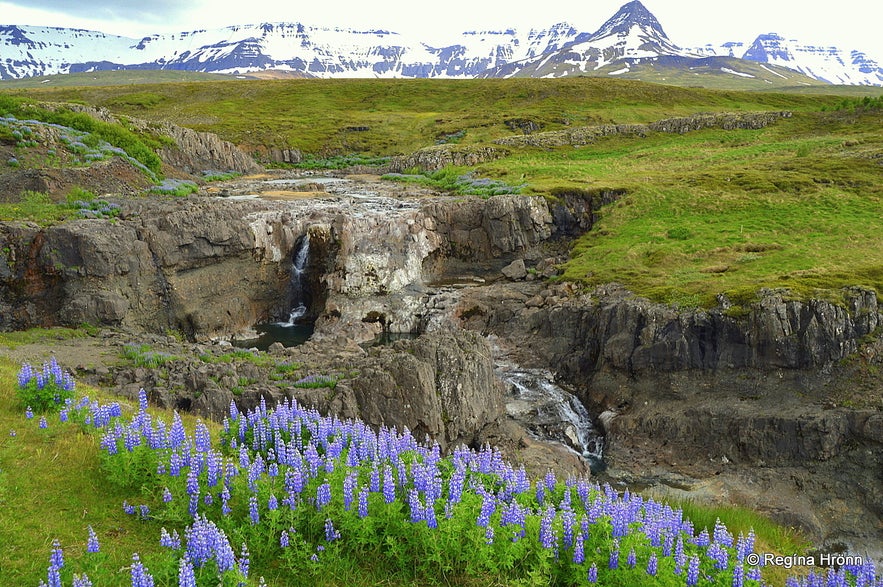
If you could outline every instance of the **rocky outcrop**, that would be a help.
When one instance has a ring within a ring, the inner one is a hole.
[[[231,142],[222,140],[215,134],[197,131],[174,125],[165,123],[153,128],[161,134],[171,137],[175,143],[175,148],[165,147],[158,149],[157,153],[164,162],[189,174],[198,175],[207,172],[233,172],[246,174],[260,172],[263,168]]]
[[[89,323],[137,327],[152,331],[179,330],[191,338],[229,336],[260,322],[287,317],[292,304],[290,272],[297,242],[309,234],[311,252],[304,279],[310,294],[308,318],[317,318],[317,336],[336,336],[345,330],[357,340],[369,340],[380,332],[412,332],[419,329],[427,281],[447,274],[456,263],[486,264],[491,273],[550,238],[552,219],[544,198],[506,195],[487,198],[412,200],[384,197],[338,196],[331,190],[321,198],[280,201],[193,197],[179,200],[119,199],[122,214],[113,224],[104,219],[83,219],[44,228],[34,225],[7,223],[0,225],[0,245],[4,251],[0,282],[3,329],[40,325]]]
[[[411,341],[401,341],[389,347],[375,347],[358,366],[359,375],[349,383],[359,407],[360,417],[370,423],[409,427],[418,438],[425,436],[440,443],[444,447],[463,443],[473,445],[479,441],[481,430],[500,418],[503,412],[501,383],[494,377],[494,364],[488,343],[476,333],[464,331],[429,333]]]
[[[769,125],[781,118],[791,117],[791,111],[775,112],[697,114],[690,116],[665,119],[648,124],[610,124],[570,128],[557,131],[539,132],[526,135],[511,136],[496,140],[495,143],[508,146],[558,147],[568,145],[577,146],[589,144],[601,138],[609,136],[645,137],[652,132],[658,132],[682,134],[707,128],[720,128],[725,130],[744,129],[756,130]]]
[[[508,155],[508,150],[492,147],[480,147],[453,145],[437,145],[421,149],[409,155],[394,157],[389,164],[389,172],[400,173],[415,169],[422,171],[436,171],[448,166],[474,166],[486,162],[496,160]]]
[[[844,288],[841,301],[795,300],[782,291],[765,291],[742,312],[729,313],[727,300],[712,310],[682,310],[641,299],[614,285],[583,293],[569,285],[517,282],[454,292],[444,305],[448,319],[496,337],[522,365],[550,366],[564,382],[570,383],[606,430],[605,456],[612,480],[649,486],[664,497],[735,503],[757,508],[759,492],[764,494],[760,508],[785,524],[799,527],[822,544],[846,543],[852,549],[880,543],[883,495],[883,435],[880,403],[883,311],[873,290]]]
[[[213,133],[199,132],[169,123],[157,123],[135,118],[128,118],[127,123],[137,130],[171,138],[175,142],[175,147],[162,147],[156,151],[164,163],[192,175],[200,175],[205,172],[222,172],[255,173],[264,169],[251,158],[230,142],[221,139]],[[120,124],[119,120],[107,109],[90,106],[64,103],[66,104],[42,104],[47,107],[68,109],[83,113],[107,123]]]
[[[285,228],[280,215],[269,211],[258,203],[243,202],[217,207],[211,199],[193,199],[174,202],[150,202],[135,200],[124,204],[120,222],[112,223],[102,219],[78,220],[44,228],[31,224],[1,223],[0,236],[4,253],[0,292],[2,296],[2,327],[7,329],[37,326],[91,324],[124,325],[155,332],[175,329],[192,336],[235,331],[265,320],[280,307],[287,282],[291,259],[283,259],[279,251],[290,251],[301,227],[295,222]]]
[[[590,295],[568,295],[569,289],[562,285],[558,294],[541,291],[541,302],[523,306],[543,286],[524,287],[523,291],[502,293],[505,304],[486,293],[484,300],[466,296],[461,303],[462,311],[474,316],[483,316],[483,328],[518,340],[520,329],[532,333],[531,338],[548,339],[532,343],[530,339],[523,341],[540,353],[540,362],[554,365],[564,377],[578,379],[604,372],[618,372],[630,377],[654,376],[661,373],[696,370],[711,372],[727,369],[753,369],[824,370],[858,350],[862,340],[883,324],[883,313],[874,292],[860,288],[844,288],[842,304],[821,300],[794,300],[784,291],[763,291],[744,317],[731,316],[723,306],[709,310],[679,310],[670,306],[650,302],[614,285],[600,288]]]
[[[509,254],[522,252],[550,238],[553,230],[553,220],[544,198],[512,195],[500,195],[486,199],[470,198],[454,203],[447,201],[430,202],[423,207],[424,214],[432,219],[432,227],[442,238],[445,256],[480,263],[504,257]]]

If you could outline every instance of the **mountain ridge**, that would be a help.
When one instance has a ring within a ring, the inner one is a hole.
[[[564,21],[543,29],[520,30],[516,28],[464,32],[447,43],[428,43],[414,36],[383,29],[357,30],[341,27],[316,27],[298,22],[266,22],[132,38],[73,28],[0,24],[0,80],[48,75],[118,69],[162,69],[231,74],[277,71],[310,77],[449,78],[586,75],[620,75],[665,56],[692,59],[726,57],[787,68],[820,82],[851,85],[883,85],[883,66],[865,53],[830,47],[816,47],[772,33],[761,34],[750,44],[734,42],[690,48],[679,47],[667,36],[657,18],[638,0],[631,0],[593,32],[581,31]],[[728,67],[721,67],[748,76],[757,76]]]

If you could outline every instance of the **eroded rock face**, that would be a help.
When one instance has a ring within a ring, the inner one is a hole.
[[[343,194],[332,191],[318,199],[283,201],[191,197],[180,200],[121,199],[123,213],[115,224],[99,219],[72,221],[46,228],[6,222],[0,226],[3,253],[0,274],[3,310],[0,328],[88,323],[137,327],[158,333],[173,328],[192,338],[232,335],[257,323],[287,318],[290,300],[290,274],[296,244],[309,233],[312,245],[307,271],[312,300],[309,317],[319,318],[317,334],[335,336],[345,331],[358,340],[368,340],[380,332],[412,332],[420,328],[426,281],[447,272],[452,261],[486,264],[491,272],[511,261],[513,256],[541,243],[551,235],[551,216],[543,199],[512,196],[458,199],[440,197],[425,201]]]
[[[648,486],[666,497],[740,503],[766,511],[783,523],[800,527],[821,544],[847,543],[852,549],[882,542],[883,452],[880,429],[881,350],[881,310],[874,292],[858,288],[845,288],[842,303],[790,300],[780,292],[764,291],[745,317],[729,317],[723,308],[681,311],[644,300],[612,285],[587,295],[568,286],[521,282],[496,284],[480,291],[462,290],[446,301],[448,319],[498,337],[524,365],[548,366],[573,387],[605,426],[608,472],[616,480]],[[759,504],[757,495],[768,492]]]
[[[426,436],[445,447],[458,444],[474,445],[479,439],[482,429],[499,419],[503,413],[501,383],[494,377],[494,366],[488,342],[475,333],[464,331],[429,333],[410,341],[400,341],[390,347],[376,348],[360,363],[359,374],[350,384],[358,405],[360,417],[370,423],[409,428],[419,438]]]

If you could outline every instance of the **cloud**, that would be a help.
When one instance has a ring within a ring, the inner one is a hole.
[[[32,12],[50,13],[59,18],[69,17],[75,19],[98,21],[123,22],[161,23],[175,19],[186,12],[187,4],[176,0],[151,0],[147,3],[143,0],[27,0],[27,2],[6,2],[2,4]]]

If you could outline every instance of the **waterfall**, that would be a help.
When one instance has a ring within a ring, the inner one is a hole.
[[[498,375],[508,386],[505,400],[507,413],[522,424],[535,436],[541,439],[561,442],[587,459],[593,471],[603,470],[603,436],[594,428],[590,415],[578,398],[553,382],[550,372],[539,369],[524,369],[508,364],[498,365]]]
[[[287,325],[293,326],[308,312],[308,291],[306,281],[306,270],[309,259],[309,254],[310,242],[308,231],[301,239],[295,253],[292,264],[291,277],[292,307]]]

